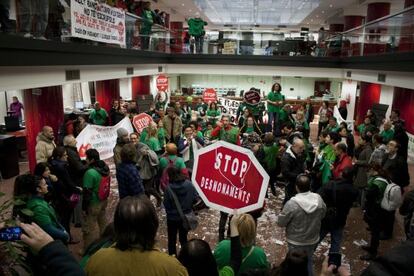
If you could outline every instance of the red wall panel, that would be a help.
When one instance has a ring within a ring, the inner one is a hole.
[[[385,2],[379,2],[377,3],[372,3],[368,4],[367,11],[367,20],[365,21],[369,22],[382,17],[386,16],[390,14],[390,5],[392,4]]]
[[[35,151],[36,141],[36,137],[43,127],[47,125],[52,127],[54,131],[55,137],[57,137],[57,133],[60,125],[63,123],[64,117],[62,86],[55,86],[51,87],[47,87],[36,89],[34,95],[32,89],[24,90],[24,96],[23,100],[24,106],[26,129],[26,139],[30,171],[33,171],[36,164]]]
[[[183,40],[182,36],[183,32],[183,22],[170,22],[171,36],[171,37],[175,43],[170,45],[171,49],[171,52],[174,53],[182,53],[183,49]]]
[[[396,87],[394,88],[393,109],[399,110],[401,115],[400,114],[401,117],[405,122],[406,129],[408,133],[414,134],[414,90]]]
[[[365,17],[363,16],[356,16],[350,15],[348,16],[344,16],[344,28],[343,26],[344,31],[346,31],[362,25],[364,21]]]
[[[343,32],[344,30],[344,24],[330,24],[329,27],[329,31],[332,32]]]
[[[357,108],[358,111],[356,120],[358,124],[362,123],[366,114],[368,109],[371,109],[373,104],[375,103],[379,103],[381,91],[381,85],[379,84],[369,83],[365,82],[361,82],[359,100]]]
[[[110,108],[111,110],[113,100],[119,100],[120,96],[119,87],[119,79],[111,79],[113,80],[96,81],[95,84],[95,94],[96,100],[100,103],[102,108],[104,108],[109,114]]]
[[[150,93],[150,76],[142,76],[138,77],[134,77],[131,79],[132,85],[132,99],[136,100],[137,95],[149,95]]]

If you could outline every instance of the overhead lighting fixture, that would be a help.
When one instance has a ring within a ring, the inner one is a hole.
[[[185,4],[183,3],[180,5],[185,6]]]
[[[326,11],[321,11],[322,14],[326,13],[324,12]]]
[[[190,12],[192,12],[191,8],[189,11]]]
[[[330,4],[329,7],[332,8],[333,6],[333,4]]]

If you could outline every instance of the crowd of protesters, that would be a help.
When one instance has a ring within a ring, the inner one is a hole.
[[[71,118],[64,123],[65,135],[56,146],[52,128],[45,125],[37,139],[35,173],[22,175],[16,178],[14,196],[24,200],[34,216],[28,217],[21,212],[21,206],[15,206],[13,215],[30,220],[33,224],[21,224],[26,232],[23,241],[34,249],[29,252],[32,269],[38,274],[50,271],[64,275],[85,273],[91,275],[314,275],[313,254],[321,241],[330,233],[330,254],[322,268],[322,275],[331,275],[335,268],[342,275],[351,275],[343,266],[337,267],[330,261],[331,255],[340,254],[345,225],[351,208],[362,208],[371,236],[370,243],[360,249],[367,252],[359,257],[371,263],[364,275],[387,275],[374,272],[393,268],[382,265],[390,260],[393,251],[376,260],[380,240],[392,239],[396,211],[405,217],[407,241],[399,247],[406,248],[413,245],[409,242],[414,235],[414,194],[407,189],[409,178],[407,161],[408,141],[404,126],[397,109],[382,123],[370,110],[361,124],[353,130],[344,122],[338,125],[331,109],[326,101],[319,110],[318,141],[310,141],[310,123],[314,121],[312,101],[296,108],[286,104],[281,85],[276,83],[267,97],[267,110],[264,101],[258,103],[245,101],[241,104],[235,121],[228,115],[222,115],[220,106],[216,103],[171,102],[165,106],[155,103],[146,111],[154,121],[141,132],[128,133],[125,128],[118,128],[113,160],[115,167],[119,199],[112,222],[106,221],[106,209],[108,205],[111,181],[108,161],[101,160],[97,149],[86,150],[86,160],[82,162],[76,147],[76,136],[88,123],[100,125],[115,124],[124,118],[138,113],[136,105],[126,106],[124,102],[115,101],[109,113],[96,103],[89,117]],[[213,254],[209,244],[199,239],[187,240],[188,232],[195,229],[189,223],[197,218],[193,210],[204,206],[191,181],[194,159],[198,149],[220,140],[250,149],[270,176],[268,197],[284,191],[283,208],[277,212],[276,224],[285,229],[288,252],[285,260],[278,266],[272,266],[263,249],[255,244],[258,219],[266,206],[249,213],[230,215],[220,211],[218,242]],[[75,227],[81,227],[83,235],[82,270],[62,244],[79,243],[71,235],[71,221]],[[168,255],[156,249],[155,244],[159,224],[158,215],[161,209],[165,208],[168,237]],[[48,256],[53,256],[63,263],[58,267]],[[401,271],[412,265],[401,261]],[[177,236],[182,249],[177,251]],[[266,113],[269,118],[268,122],[262,119]]]

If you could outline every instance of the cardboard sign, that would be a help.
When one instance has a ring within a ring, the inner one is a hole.
[[[113,157],[113,149],[116,144],[117,135],[117,131],[120,127],[126,129],[129,133],[133,133],[133,128],[131,122],[128,117],[126,117],[114,126],[107,127],[103,126],[94,125],[90,124],[86,126],[76,138],[77,142],[77,148],[81,159],[85,159],[86,157],[85,153],[88,149],[92,148],[96,149],[99,153],[101,159],[107,159]]]
[[[266,192],[268,185],[269,177],[254,155],[251,150],[244,148],[223,141],[219,141],[200,150],[195,153],[192,181],[200,196],[209,207],[231,214],[236,209],[242,212],[248,212],[262,208]]]
[[[168,90],[169,80],[168,82],[168,77],[167,77],[164,75],[159,75],[156,79],[156,86],[159,92],[160,91],[164,91]]]
[[[217,94],[215,90],[211,88],[207,88],[203,93],[203,101],[206,103],[212,102],[216,102],[217,100]]]
[[[225,115],[229,115],[230,119],[230,120],[233,124],[236,120],[237,115],[237,111],[242,101],[229,99],[228,98],[220,97],[219,100],[221,110],[221,114]]]
[[[134,115],[132,122],[134,126],[138,133],[140,133],[153,122],[153,120],[151,116],[145,113],[141,113],[135,116]]]

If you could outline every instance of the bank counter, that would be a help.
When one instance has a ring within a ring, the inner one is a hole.
[[[319,109],[324,101],[326,101],[329,103],[329,107],[333,109],[333,108],[337,103],[337,99],[333,98],[330,98],[329,100],[319,97],[311,99],[311,103],[313,107],[313,110],[315,115],[318,113]],[[294,109],[295,110],[301,105],[305,104],[307,101],[307,99],[286,99],[285,102],[286,104],[290,104]],[[170,98],[170,102],[175,102],[179,101],[181,104],[186,103],[187,103],[187,98],[190,96],[184,95],[172,95]],[[199,96],[191,96],[192,98],[192,106],[194,109],[197,104],[198,100],[199,99],[203,97]],[[225,98],[242,101],[243,99],[244,98],[240,97],[227,96],[223,98]]]

